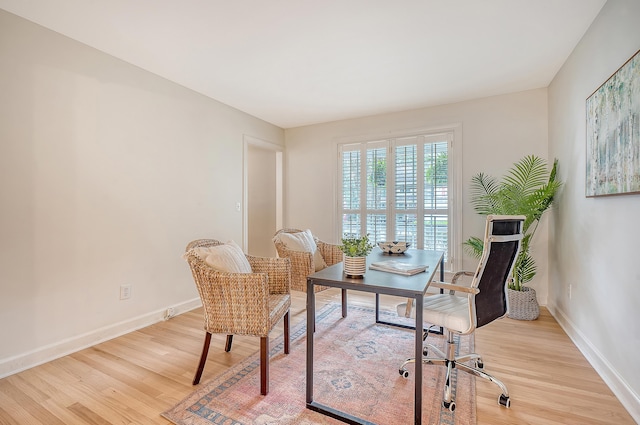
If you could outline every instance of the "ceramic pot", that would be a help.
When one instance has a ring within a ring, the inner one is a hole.
[[[366,271],[366,257],[352,257],[344,256],[344,272],[347,277],[358,278],[362,278]]]

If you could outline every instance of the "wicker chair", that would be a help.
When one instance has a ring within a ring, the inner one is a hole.
[[[279,258],[289,258],[291,261],[291,289],[306,292],[307,290],[307,276],[315,272],[314,256],[310,252],[295,251],[287,249],[285,245],[277,240],[277,236],[282,233],[299,233],[303,230],[289,228],[285,228],[276,232],[274,236],[274,244]],[[328,267],[343,261],[343,254],[337,245],[324,242],[314,236],[317,247]],[[315,292],[327,289],[327,287],[319,286],[315,286]]]
[[[199,383],[206,361],[212,333],[227,334],[225,351],[230,352],[233,335],[260,336],[261,394],[266,395],[269,389],[269,333],[284,316],[284,353],[289,354],[290,334],[289,310],[291,305],[290,288],[290,261],[286,259],[246,256],[253,273],[224,273],[216,271],[203,261],[192,249],[198,247],[210,247],[224,244],[219,241],[211,239],[198,239],[187,244],[185,257],[190,267],[203,304],[205,337],[201,358],[193,382],[193,386]]]

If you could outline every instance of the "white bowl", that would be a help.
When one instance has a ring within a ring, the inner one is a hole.
[[[389,254],[402,254],[410,247],[410,243],[406,242],[396,241],[387,241],[383,242],[378,242],[378,245],[383,252]]]

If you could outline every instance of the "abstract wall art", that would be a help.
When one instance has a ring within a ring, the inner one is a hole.
[[[586,197],[634,193],[640,193],[640,51],[638,51],[592,94],[586,99]]]

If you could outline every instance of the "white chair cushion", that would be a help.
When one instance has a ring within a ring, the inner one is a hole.
[[[437,294],[424,298],[423,321],[426,323],[442,326],[453,332],[458,333],[465,334],[471,331],[472,327],[468,297],[445,294]],[[404,317],[406,310],[406,302],[397,306],[398,315]],[[411,317],[415,319],[415,308],[412,308]]]
[[[245,255],[240,247],[232,240],[224,244],[210,247],[202,247],[194,248],[193,251],[211,267],[217,271],[227,273],[251,273],[252,269]]]
[[[292,251],[305,252],[313,253],[315,271],[321,270],[327,267],[327,265],[325,261],[317,247],[311,231],[308,229],[304,231],[295,233],[281,233],[276,236],[276,241],[280,241],[286,248]]]

